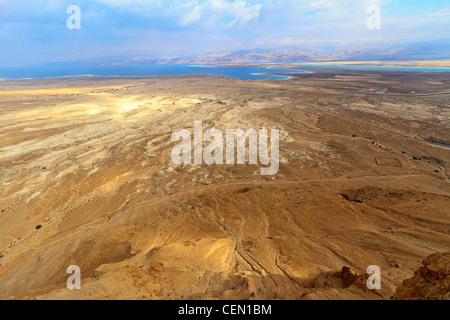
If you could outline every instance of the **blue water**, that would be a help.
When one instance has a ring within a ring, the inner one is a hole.
[[[11,68],[0,68],[0,78],[9,79],[19,79],[28,78],[32,79],[49,78],[86,75],[97,76],[134,76],[138,77],[159,76],[186,75],[215,75],[246,80],[266,80],[270,79],[281,80],[286,80],[290,78],[287,74],[298,73],[310,73],[306,71],[291,69],[271,69],[262,67],[248,66],[214,66],[180,65],[150,64],[99,65],[91,64],[57,63],[38,66],[21,67]]]
[[[162,76],[185,75],[215,75],[246,80],[285,80],[290,79],[290,74],[297,73],[311,73],[308,71],[293,69],[275,69],[253,66],[239,66],[189,65],[151,64],[98,65],[94,64],[66,63],[53,63],[37,66],[20,67],[10,68],[0,68],[0,79],[21,79],[26,78],[33,79],[88,75],[95,76],[122,76],[139,77]],[[297,64],[294,67],[307,68],[328,68],[358,70],[375,70],[398,71],[445,71],[450,72],[450,68],[397,67],[383,66],[369,66],[325,65]]]
[[[332,65],[322,65],[300,64],[296,64],[295,67],[312,68],[326,68],[337,69],[360,70],[364,70],[371,71],[369,70],[388,71],[433,71],[450,72],[450,68],[428,67],[407,67],[385,66],[361,66],[339,65],[340,64]]]

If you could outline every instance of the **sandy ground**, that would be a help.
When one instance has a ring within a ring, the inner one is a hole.
[[[67,78],[61,79],[0,81],[0,298],[35,299],[389,299],[403,280],[412,277],[424,258],[433,253],[450,251],[450,186],[448,181],[450,149],[423,141],[430,136],[449,140],[450,95],[437,93],[450,91],[450,76],[446,73],[417,73],[361,72],[338,70],[314,70],[314,74],[302,75],[287,81],[247,81],[208,76],[190,76],[147,78]],[[276,176],[261,176],[256,165],[174,166],[171,161],[171,133],[177,129],[193,130],[194,121],[203,121],[204,129],[280,128],[280,170]],[[369,291],[365,286],[366,270],[371,264],[381,267],[382,290]],[[82,290],[66,289],[67,268],[78,264],[82,273]]]

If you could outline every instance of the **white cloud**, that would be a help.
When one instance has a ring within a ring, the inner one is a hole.
[[[449,37],[450,23],[450,7],[446,4],[422,3],[394,0],[75,0],[0,0],[0,48],[9,48],[0,52],[0,61],[18,61],[20,56],[27,53],[35,60],[46,60],[63,55],[61,48],[83,47],[79,54],[113,56],[124,52],[128,54],[175,55],[283,46],[308,46],[338,43],[343,45],[360,41],[373,42],[378,41],[391,42],[411,40],[416,41]],[[78,4],[82,11],[83,27],[80,32],[68,33],[66,26],[67,14],[65,8],[71,4]],[[369,31],[366,24],[368,18],[367,7],[374,4],[382,7],[382,30]]]
[[[149,16],[168,16],[177,17],[180,24],[185,26],[196,23],[203,25],[207,25],[220,24],[224,20],[230,20],[226,25],[231,26],[238,24],[246,24],[257,18],[264,1],[259,2],[242,0],[164,0],[97,0],[103,4],[115,8],[119,8],[124,11],[128,11],[133,12],[138,15]]]

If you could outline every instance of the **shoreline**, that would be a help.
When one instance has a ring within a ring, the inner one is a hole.
[[[405,67],[409,67],[440,68],[450,68],[450,60],[442,59],[437,60],[415,60],[393,61],[384,61],[380,60],[364,61],[332,61],[310,62],[306,62],[302,64],[321,65],[331,65],[336,64],[354,66],[368,66]]]
[[[407,72],[450,72],[450,61],[438,61],[445,64],[439,67],[431,61],[427,61],[421,62],[425,65],[419,65],[419,62],[413,61],[391,62],[393,61],[371,61],[363,62],[359,61],[351,62],[346,61],[326,62],[315,62],[301,63],[297,62],[281,63],[258,63],[244,64],[240,63],[234,64],[210,64],[202,65],[198,64],[188,65],[167,64],[158,66],[178,67],[199,68],[259,68],[269,70],[300,68],[360,71],[384,71]],[[119,75],[115,74],[101,75],[93,73],[63,75],[59,76],[27,77],[10,77],[4,76],[0,77],[0,81],[19,80],[35,80],[56,79],[82,77],[103,78],[107,77],[120,78],[148,78],[170,76],[191,76],[195,75],[214,76],[220,76],[231,79],[245,80],[289,80],[293,78],[289,74],[310,74],[316,72],[312,70],[296,69],[292,69],[292,72],[287,75],[276,73],[251,72],[254,70],[248,70],[247,74],[239,76],[222,74],[206,73],[199,73],[161,74],[151,74],[151,69],[148,75]],[[248,76],[266,76],[269,78],[263,79],[252,79]],[[16,69],[21,69],[24,67],[20,67]],[[142,66],[150,66],[145,64]],[[156,64],[149,64],[153,66]]]

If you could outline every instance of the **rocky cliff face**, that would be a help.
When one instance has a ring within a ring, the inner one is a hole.
[[[450,252],[444,253],[437,253],[430,256],[423,260],[423,266],[417,270],[412,278],[404,281],[402,285],[397,290],[393,298],[395,300],[450,300]]]

